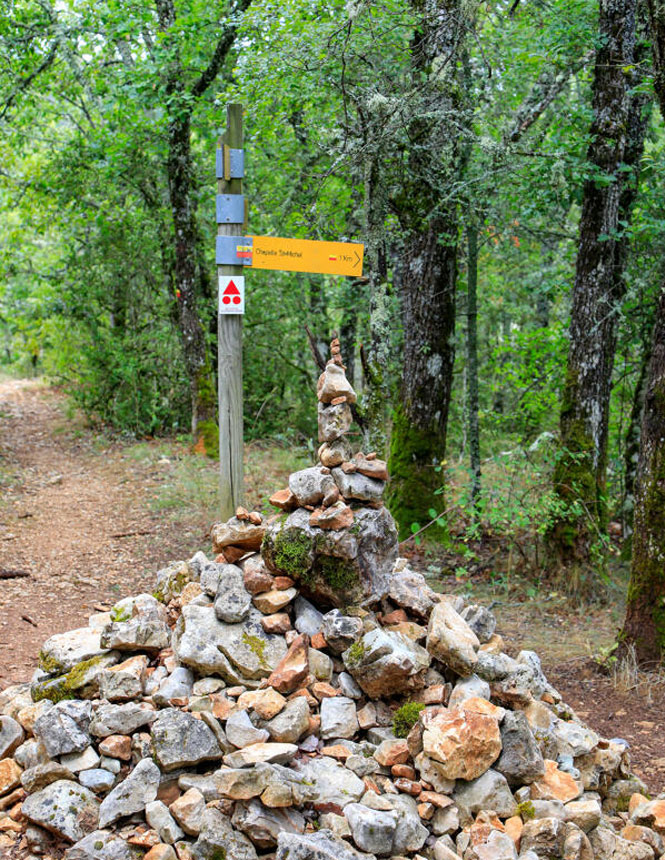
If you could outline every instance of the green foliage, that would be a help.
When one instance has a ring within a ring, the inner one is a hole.
[[[408,702],[403,705],[394,713],[392,725],[394,734],[398,738],[406,738],[410,731],[419,719],[420,714],[426,706],[422,703],[414,702]]]

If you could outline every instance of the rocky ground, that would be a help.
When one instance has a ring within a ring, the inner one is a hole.
[[[645,798],[647,787],[629,773],[624,727],[635,729],[635,711],[622,723],[620,692],[600,703],[606,681],[565,667],[559,676],[588,711],[603,706],[611,743],[577,721],[569,706],[579,705],[547,681],[535,656],[497,635],[492,614],[457,595],[442,598],[397,556],[396,540],[380,502],[383,463],[353,456],[341,441],[346,423],[337,421],[340,403],[323,403],[332,438],[320,451],[321,465],[298,472],[272,503],[288,512],[272,525],[253,512],[213,531],[215,557],[193,518],[187,539],[208,551],[162,570],[156,583],[140,544],[124,565],[113,549],[117,540],[160,540],[169,557],[188,557],[173,541],[173,524],[144,507],[162,480],[151,462],[123,502],[125,448],[107,445],[99,473],[93,435],[53,434],[63,416],[53,395],[13,384],[5,394],[3,482],[12,492],[3,498],[2,549],[15,544],[0,566],[31,575],[2,583],[7,625],[11,611],[29,620],[12,618],[13,658],[7,680],[24,680],[45,638],[32,686],[18,686],[0,697],[0,824],[6,852],[62,853],[66,843],[78,842],[66,857],[174,859],[273,856],[297,859],[396,856],[475,860],[547,858],[649,860],[662,853],[665,810]],[[77,504],[87,517],[112,510],[119,524],[88,534],[76,526]],[[28,437],[41,410],[48,418],[31,444]],[[92,582],[75,583],[89,558]],[[365,603],[357,585],[384,599]],[[26,647],[18,644],[25,629],[35,637]],[[72,614],[57,614],[68,594]],[[116,601],[117,590],[143,597]],[[657,741],[658,709],[649,727]]]

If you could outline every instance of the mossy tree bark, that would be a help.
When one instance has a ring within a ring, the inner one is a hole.
[[[623,650],[632,643],[640,664],[661,662],[665,652],[665,445],[663,441],[665,437],[665,286],[661,293],[653,337],[652,352],[644,404],[635,507],[631,577],[627,599],[627,611],[620,640]]]
[[[626,616],[620,638],[620,657],[632,644],[639,664],[660,663],[665,655],[665,445],[663,441],[665,437],[665,285],[661,289],[654,328],[642,417],[640,449],[636,485],[631,575],[627,598]],[[654,70],[654,87],[661,112],[665,116],[665,0],[649,0],[648,5],[651,42]]]
[[[605,525],[605,491],[610,387],[616,340],[616,322],[621,282],[616,278],[617,235],[622,187],[621,166],[625,156],[629,107],[627,69],[633,63],[635,42],[635,0],[601,0],[599,8],[599,35],[593,89],[594,116],[591,128],[591,140],[587,156],[590,172],[584,188],[570,327],[570,342],[560,418],[561,440],[559,456],[554,473],[554,488],[564,508],[549,532],[548,543],[554,566],[567,569],[574,588],[589,587],[593,581],[594,548]]]
[[[457,276],[458,204],[449,192],[460,172],[463,139],[466,123],[462,107],[460,58],[472,8],[458,0],[412,2],[421,20],[411,44],[414,90],[421,95],[414,100],[408,132],[410,143],[408,174],[401,200],[395,201],[397,214],[404,233],[399,263],[404,344],[400,392],[393,422],[389,460],[390,482],[388,498],[390,508],[399,525],[401,536],[408,534],[412,522],[425,523],[430,508],[441,509],[442,496],[434,494],[443,487],[443,473],[434,468],[444,462],[447,421],[451,394],[454,353],[455,296]]]
[[[177,14],[174,0],[155,0],[160,30],[163,36],[162,48],[167,52],[162,74],[168,118],[166,166],[173,231],[173,267],[177,300],[178,320],[186,369],[190,387],[193,437],[197,449],[215,456],[217,446],[215,377],[203,322],[198,307],[198,298],[210,290],[199,264],[197,244],[199,238],[192,198],[193,164],[191,150],[191,116],[196,102],[205,94],[220,72],[233,45],[237,24],[224,27],[207,66],[192,85],[188,87],[179,49],[175,29]],[[247,9],[250,0],[240,0],[239,10]]]

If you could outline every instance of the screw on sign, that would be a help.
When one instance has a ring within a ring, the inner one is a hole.
[[[227,276],[219,275],[219,314],[244,314],[244,307],[245,281],[244,276]]]

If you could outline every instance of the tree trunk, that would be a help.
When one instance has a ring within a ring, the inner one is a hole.
[[[628,95],[625,69],[633,63],[635,36],[635,0],[600,0],[599,35],[593,90],[594,115],[588,157],[591,176],[585,181],[570,328],[570,342],[560,419],[561,439],[560,457],[554,470],[554,488],[565,509],[548,533],[548,543],[556,567],[568,569],[572,589],[592,587],[598,537],[606,525],[605,497],[609,398],[616,339],[616,322],[620,289],[615,273],[618,225],[622,184],[619,169],[624,158],[628,117]]]
[[[662,288],[654,330],[651,356],[643,414],[635,509],[631,577],[628,593],[626,615],[620,640],[624,649],[630,644],[634,646],[639,664],[661,661],[665,647],[665,507],[665,377],[665,288]]]
[[[472,222],[467,228],[468,261],[467,290],[467,416],[471,479],[471,502],[475,506],[480,494],[481,484],[480,445],[478,416],[479,406],[478,360],[477,341],[477,288],[478,266],[478,227]]]
[[[624,655],[629,647],[633,645],[638,662],[642,665],[661,662],[665,653],[665,511],[665,362],[665,287],[661,287],[660,297],[655,321],[642,419],[640,449],[637,473],[631,575],[627,598],[626,615],[620,639],[619,655]],[[665,115],[665,0],[648,0],[654,72],[654,87],[662,115]]]
[[[394,411],[389,460],[390,482],[387,501],[404,537],[414,522],[422,524],[431,518],[430,509],[441,511],[447,423],[452,386],[454,355],[455,295],[457,275],[458,214],[456,201],[450,198],[450,190],[460,171],[460,126],[465,126],[460,100],[459,59],[468,22],[462,0],[425,0],[413,3],[421,22],[411,44],[415,91],[421,95],[414,102],[408,131],[410,142],[408,176],[397,212],[405,235],[399,263],[404,344],[400,394]]]
[[[224,26],[206,67],[190,88],[186,87],[185,76],[177,41],[177,33],[170,32],[176,23],[176,9],[174,0],[155,0],[160,30],[163,37],[162,46],[167,55],[162,75],[169,118],[168,127],[168,151],[166,163],[174,240],[174,276],[178,309],[178,321],[191,396],[192,432],[196,450],[212,454],[217,452],[217,429],[215,420],[216,400],[214,369],[207,345],[205,330],[197,306],[197,295],[204,295],[211,287],[198,264],[197,243],[199,238],[192,201],[191,115],[194,102],[204,94],[219,74],[234,41],[237,22]],[[243,11],[248,7],[250,0],[240,0],[236,11]]]
[[[390,354],[391,334],[393,323],[390,307],[385,240],[385,220],[387,213],[387,192],[382,176],[382,154],[381,139],[385,121],[384,108],[381,103],[375,104],[368,100],[361,113],[365,132],[365,152],[364,172],[365,256],[369,280],[369,303],[370,307],[369,332],[369,349],[365,354],[366,395],[363,399],[363,416],[366,422],[366,446],[381,457],[385,457],[387,452]]]
[[[190,125],[189,114],[173,117],[169,123],[168,138],[169,148],[167,162],[170,201],[175,237],[175,249],[174,266],[178,305],[178,318],[187,373],[190,385],[192,416],[192,432],[195,446],[199,436],[205,425],[215,422],[215,406],[216,400],[212,362],[207,348],[205,334],[197,306],[197,270],[196,249],[197,233],[192,210],[191,193],[191,176],[192,166],[190,146]]]
[[[647,382],[647,374],[651,355],[649,343],[644,344],[638,379],[635,386],[628,427],[625,436],[624,465],[624,495],[622,505],[622,513],[623,539],[622,554],[623,558],[629,558],[632,545],[633,522],[635,506],[635,492],[639,458],[641,429]]]

